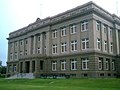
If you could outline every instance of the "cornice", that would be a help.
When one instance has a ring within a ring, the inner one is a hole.
[[[87,13],[89,14],[91,12],[95,12],[97,13],[108,20],[112,21],[113,22],[117,22],[115,23],[120,24],[120,18],[113,14],[113,15],[108,12],[97,5],[91,1],[87,3],[72,9],[66,11],[62,13],[56,15],[52,17],[48,17],[44,19],[41,19],[37,18],[37,20],[33,23],[29,24],[29,25],[18,30],[10,33],[9,36],[9,38],[7,38],[8,40],[19,36],[24,35],[37,29],[47,26],[53,25],[53,24],[61,22],[65,20],[71,19],[77,17],[81,15],[87,14]]]

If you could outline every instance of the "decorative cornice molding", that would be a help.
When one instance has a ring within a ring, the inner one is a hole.
[[[64,12],[56,15],[52,17],[48,17],[44,19],[40,19],[38,17],[37,20],[33,23],[29,24],[29,25],[16,31],[12,32],[9,34],[9,38],[7,38],[8,40],[16,37],[22,35],[26,34],[39,28],[40,28],[51,25],[55,23],[61,22],[65,20],[73,18],[78,16],[83,15],[89,12],[95,12],[97,13],[108,20],[112,21],[113,22],[117,22],[115,23],[120,24],[120,18],[113,14],[111,14],[97,5],[91,1],[87,3],[77,7]]]

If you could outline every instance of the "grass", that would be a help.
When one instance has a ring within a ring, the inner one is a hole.
[[[4,79],[0,79],[0,90],[120,90],[120,79],[16,79],[12,80]]]

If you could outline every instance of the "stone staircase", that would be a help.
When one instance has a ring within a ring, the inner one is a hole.
[[[20,74],[16,74],[5,79],[18,79],[23,78],[34,79],[35,78],[33,74],[34,73],[18,73]]]

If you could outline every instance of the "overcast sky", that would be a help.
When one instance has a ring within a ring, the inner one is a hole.
[[[41,18],[42,19],[49,16],[53,16],[60,13],[78,6],[88,2],[91,1],[91,0],[0,0],[0,60],[2,60],[4,66],[5,64],[6,66],[7,56],[7,43],[8,43],[6,39],[9,35],[10,32],[17,30],[35,21],[37,17]],[[120,16],[120,0],[92,0],[95,3],[112,14],[114,13],[119,16]]]

